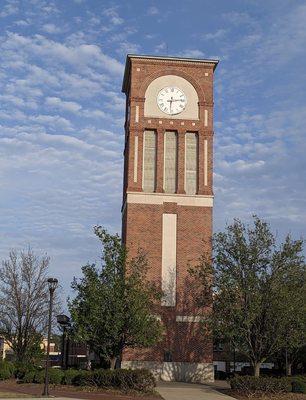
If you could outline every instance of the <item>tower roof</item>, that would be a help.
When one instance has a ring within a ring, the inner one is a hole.
[[[213,65],[213,69],[214,71],[217,66],[220,60],[212,59],[205,59],[191,58],[181,57],[163,56],[147,55],[143,55],[127,54],[123,81],[122,88],[122,92],[124,92],[125,94],[127,88],[130,74],[131,59],[153,60],[160,61],[179,61],[189,63],[187,62],[196,63],[200,63]]]

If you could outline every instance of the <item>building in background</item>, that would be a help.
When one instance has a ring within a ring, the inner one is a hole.
[[[165,295],[162,301],[157,317],[161,319],[166,329],[165,340],[159,345],[151,349],[129,350],[123,354],[122,367],[143,367],[151,369],[158,376],[165,380],[198,381],[213,381],[213,346],[211,336],[202,334],[201,319],[206,310],[197,308],[188,271],[189,267],[196,264],[203,253],[211,254],[213,191],[213,77],[218,61],[169,57],[127,55],[122,92],[126,94],[123,204],[122,209],[122,237],[131,257],[135,256],[140,247],[146,252],[150,267],[147,278],[159,283]]]

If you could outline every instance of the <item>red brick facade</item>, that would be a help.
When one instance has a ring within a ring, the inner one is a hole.
[[[212,342],[210,337],[202,334],[200,322],[178,321],[177,318],[203,315],[203,310],[199,310],[193,301],[192,285],[188,271],[189,265],[195,265],[204,251],[211,252],[212,216],[212,206],[201,203],[193,205],[192,201],[200,198],[212,200],[213,192],[212,184],[213,154],[213,75],[217,62],[212,60],[193,60],[189,59],[128,56],[123,87],[127,97],[127,114],[125,126],[125,163],[122,218],[122,236],[131,256],[135,255],[138,249],[142,248],[147,254],[150,268],[148,278],[160,283],[162,271],[162,228],[163,214],[177,214],[176,249],[176,305],[172,307],[161,306],[159,314],[166,328],[165,338],[156,348],[137,351],[126,351],[122,360],[140,360],[161,362],[165,361],[165,353],[170,352],[171,362],[198,363],[212,363]],[[178,139],[178,161],[177,192],[169,197],[170,201],[161,201],[150,204],[146,202],[129,201],[129,194],[142,192],[143,134],[146,129],[155,130],[157,134],[156,187],[155,195],[163,196],[164,146],[164,134],[166,130],[176,131]],[[190,120],[166,116],[162,118],[144,116],[145,93],[149,84],[157,78],[166,75],[175,75],[183,78],[192,84],[198,95],[199,118]],[[185,167],[185,135],[188,131],[198,133],[198,178],[196,195],[190,196],[185,195],[184,187]],[[135,136],[138,136],[138,164],[136,170],[134,165],[135,151]],[[207,149],[205,154],[204,147],[205,140]],[[135,180],[135,170],[138,174]],[[203,159],[207,153],[207,160]]]

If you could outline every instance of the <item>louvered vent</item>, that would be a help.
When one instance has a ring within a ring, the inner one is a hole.
[[[164,141],[164,191],[167,193],[175,193],[177,188],[177,132],[165,132]]]
[[[144,133],[144,143],[143,166],[143,190],[146,192],[154,192],[156,185],[156,132],[147,130]]]
[[[197,194],[198,170],[198,136],[196,133],[188,132],[186,133],[185,142],[185,190],[187,194]]]

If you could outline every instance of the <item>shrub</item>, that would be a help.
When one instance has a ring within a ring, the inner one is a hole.
[[[245,376],[236,376],[230,380],[230,384],[232,389],[242,392],[248,395],[253,394],[257,392],[272,393],[283,393],[291,391],[291,386],[286,378],[263,377]]]
[[[50,368],[48,373],[49,381],[50,384],[59,385],[62,383],[64,377],[64,373],[62,370],[58,369]],[[34,377],[32,382],[35,383],[44,383],[45,375],[45,370],[35,371]],[[30,378],[30,373],[29,376]]]
[[[126,370],[122,369],[110,370],[98,369],[100,370],[88,371],[80,371],[71,379],[71,383],[78,386],[87,386],[103,388],[115,388],[126,391],[152,392],[155,386],[155,380],[151,372],[144,370]]]
[[[156,384],[155,379],[151,372],[147,370],[142,369],[136,370],[129,370],[119,369],[113,371],[113,386],[125,391],[133,390],[141,392],[152,392]]]
[[[14,374],[14,365],[10,362],[3,360],[4,361],[0,361],[0,380],[4,380],[12,378]]]
[[[34,371],[29,371],[25,373],[22,379],[22,382],[25,383],[35,383],[35,376],[37,372],[38,371],[32,370]]]
[[[14,373],[16,378],[22,380],[23,380],[24,376],[28,374],[29,373],[35,372],[36,370],[35,366],[32,364],[24,362],[16,362],[15,364],[15,368]]]
[[[62,384],[67,385],[72,385],[74,382],[75,377],[79,375],[80,373],[80,371],[75,369],[69,369],[64,371],[64,375],[63,377]]]
[[[91,380],[92,372],[94,371],[89,371],[81,370],[71,379],[71,383],[76,386],[93,386],[92,383],[92,378]]]
[[[292,392],[297,393],[302,393],[306,394],[306,376],[296,376],[291,378],[292,390]]]

